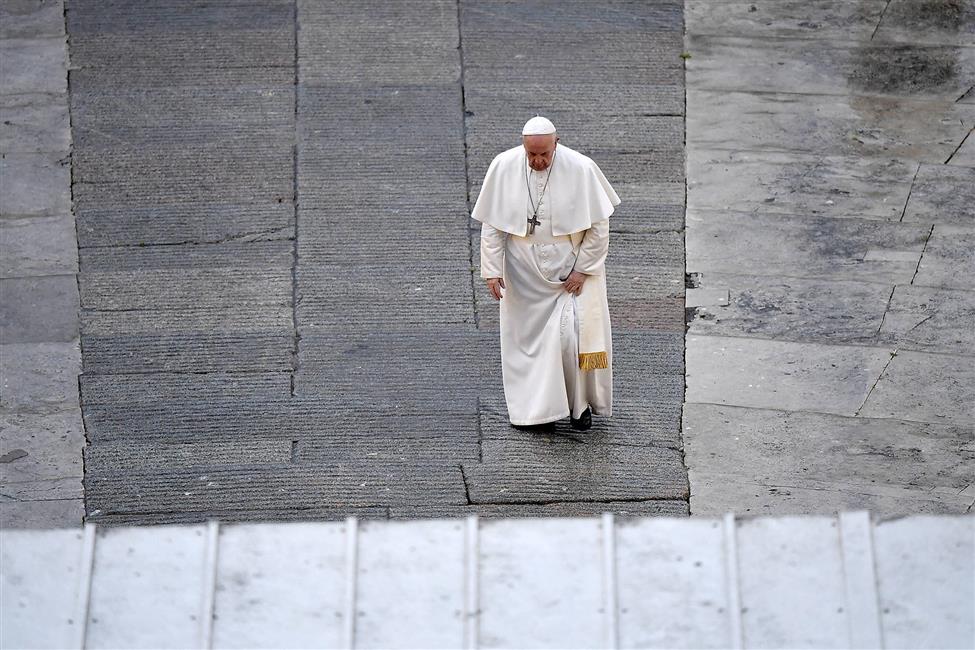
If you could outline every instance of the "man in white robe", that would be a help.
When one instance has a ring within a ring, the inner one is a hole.
[[[589,158],[559,143],[554,125],[547,118],[535,117],[524,124],[521,144],[496,156],[487,172],[471,217],[481,222],[481,274],[494,298],[500,301],[500,334],[504,390],[510,422],[516,426],[543,425],[569,416],[574,428],[585,430],[591,426],[591,415],[612,415],[612,346],[604,264],[608,252],[609,232],[608,218],[621,201],[596,164]]]

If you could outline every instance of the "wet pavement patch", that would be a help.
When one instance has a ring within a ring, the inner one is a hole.
[[[958,48],[944,47],[918,47],[910,45],[894,45],[890,46],[857,48],[853,56],[853,67],[848,76],[849,84],[858,91],[870,92],[908,94],[934,91],[949,88],[958,74]]]

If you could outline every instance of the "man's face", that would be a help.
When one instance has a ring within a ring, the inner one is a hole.
[[[528,162],[531,168],[536,171],[543,171],[551,165],[554,155],[558,139],[555,134],[548,134],[546,135],[537,135],[523,136],[523,145],[526,151]]]

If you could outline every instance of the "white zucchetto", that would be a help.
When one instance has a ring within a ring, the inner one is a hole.
[[[536,116],[527,121],[524,126],[522,132],[522,136],[537,135],[544,135],[557,133],[554,125],[549,119],[540,116]]]

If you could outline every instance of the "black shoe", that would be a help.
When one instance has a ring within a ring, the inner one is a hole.
[[[591,408],[587,406],[587,409],[582,413],[578,419],[570,417],[571,427],[577,430],[586,430],[590,429],[592,425],[591,412]]]

